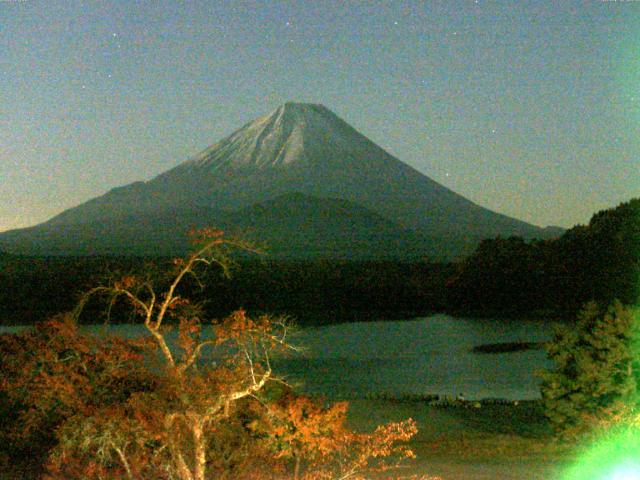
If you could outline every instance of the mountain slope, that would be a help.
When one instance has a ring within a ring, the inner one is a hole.
[[[210,220],[222,219],[222,212],[237,212],[292,192],[323,199],[340,199],[376,214],[395,225],[397,231],[412,231],[421,238],[441,238],[440,242],[469,243],[484,237],[517,235],[546,237],[544,230],[529,224],[485,209],[446,188],[393,157],[323,106],[318,105],[287,103],[270,114],[253,121],[189,160],[147,182],[138,182],[118,188],[62,213],[45,223],[18,234],[22,248],[17,242],[16,233],[0,234],[0,247],[8,244],[7,250],[29,250],[27,238],[37,238],[42,249],[58,235],[70,236],[82,225],[120,225],[119,230],[128,228],[138,231],[147,224],[150,232],[160,230],[174,234],[185,218],[197,217],[199,212],[209,212],[205,217]],[[131,247],[114,239],[113,248],[125,254]],[[95,237],[75,242],[96,242]],[[149,233],[146,241],[153,243],[154,236]],[[355,224],[350,231],[355,232],[359,227]]]
[[[320,198],[291,192],[227,215],[225,222],[228,229],[235,228],[265,245],[270,255],[291,258],[346,258],[350,259],[417,258],[440,256],[445,246],[440,244],[437,239],[427,238],[400,226],[369,210],[345,200]]]
[[[21,246],[20,250],[40,255],[92,255],[97,254],[118,255],[123,253],[139,255],[171,255],[184,252],[189,242],[188,231],[213,224],[232,234],[240,235],[263,247],[270,257],[293,259],[329,258],[356,259],[404,259],[442,256],[441,252],[451,252],[451,246],[442,244],[441,239],[428,238],[402,228],[377,214],[345,200],[319,198],[297,193],[288,193],[240,210],[226,211],[207,208],[168,209],[145,215],[137,214],[99,222],[67,224],[51,223],[30,229],[25,229],[8,232],[0,239],[0,244]],[[166,222],[166,218],[173,218],[172,222]]]

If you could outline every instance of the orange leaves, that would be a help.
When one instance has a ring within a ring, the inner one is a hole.
[[[177,310],[181,307],[184,307],[190,305],[190,301],[188,299],[175,295],[170,298],[167,308],[169,311],[173,311]],[[163,301],[167,298],[166,293],[163,297]]]
[[[274,434],[279,443],[279,450],[275,455],[296,457],[301,456],[314,460],[326,456],[340,446],[348,431],[344,427],[348,405],[346,402],[340,402],[326,408],[304,396],[295,397],[289,394],[280,406],[273,410],[276,419],[274,427]]]
[[[194,353],[199,342],[201,331],[201,325],[198,319],[188,318],[181,318],[180,320],[178,338],[178,344],[183,351],[183,362],[186,362]]]
[[[200,244],[208,242],[214,240],[223,238],[224,234],[222,230],[210,227],[207,227],[199,229],[193,229],[188,232],[190,239],[193,244]]]
[[[259,325],[254,320],[247,316],[245,311],[241,309],[234,312],[219,324],[214,326],[215,340],[217,345],[221,345],[230,342],[245,342],[260,333]]]
[[[107,338],[101,340],[81,332],[69,316],[60,316],[19,334],[2,336],[0,340],[0,352],[3,358],[0,388],[10,403],[16,406],[16,434],[24,438],[47,431],[70,415],[77,413],[88,413],[95,405],[117,399],[127,389],[144,376],[139,367],[140,354],[136,352],[122,340]]]
[[[270,409],[272,446],[276,458],[289,458],[295,460],[300,478],[306,480],[353,477],[357,474],[369,471],[382,471],[404,459],[414,457],[413,452],[403,443],[411,439],[417,431],[415,422],[411,420],[379,426],[373,433],[356,433],[346,427],[347,402],[338,402],[329,406],[324,406],[307,397],[288,394]]]
[[[37,330],[16,336],[0,337],[0,345],[15,361],[2,375],[2,389],[15,399],[22,398],[30,406],[22,412],[20,424],[27,429],[26,434],[36,431],[52,431],[57,424],[57,445],[48,463],[48,479],[85,478],[89,480],[131,478],[193,478],[195,447],[204,445],[205,465],[213,476],[227,475],[233,478],[286,478],[291,461],[295,462],[298,480],[319,480],[335,478],[359,478],[358,473],[381,470],[413,454],[403,444],[415,434],[415,423],[410,420],[381,426],[372,433],[353,432],[346,427],[347,402],[340,402],[327,406],[309,398],[288,393],[276,400],[269,396],[255,397],[265,385],[258,385],[268,368],[268,348],[278,330],[268,317],[251,318],[245,311],[237,311],[218,326],[216,341],[222,342],[214,350],[217,363],[199,363],[193,369],[182,371],[175,369],[158,377],[145,374],[143,353],[148,344],[106,337],[100,340],[82,333],[64,317],[39,326]],[[198,317],[183,317],[180,324],[179,342],[187,352],[199,354],[201,327]],[[264,349],[249,350],[250,345],[262,345]]]
[[[265,315],[255,318],[250,318],[242,308],[234,312],[220,323],[214,326],[216,343],[220,345],[231,342],[239,346],[241,345],[246,348],[255,347],[262,348],[268,351],[281,350],[286,350],[292,347],[284,342],[288,326],[283,320],[275,320],[271,317]]]
[[[138,279],[132,275],[122,277],[119,281],[115,281],[113,285],[116,290],[130,290],[138,283]]]
[[[126,276],[122,278],[122,285],[125,289],[129,289],[135,285],[137,281],[136,277],[129,275],[131,276]]]
[[[59,317],[21,335],[0,336],[0,352],[3,363],[0,372],[0,391],[20,413],[16,423],[26,436],[47,431],[45,452],[55,445],[48,463],[48,480],[83,478],[88,480],[143,479],[204,480],[209,477],[260,480],[287,478],[290,472],[296,480],[355,479],[359,473],[384,468],[383,458],[394,462],[413,455],[403,444],[417,432],[412,420],[381,426],[372,433],[355,433],[346,427],[348,404],[342,401],[328,406],[288,391],[280,397],[282,383],[271,369],[271,355],[292,348],[287,343],[288,325],[284,320],[267,316],[252,317],[240,309],[213,327],[213,335],[203,333],[199,309],[181,295],[181,281],[189,274],[199,283],[195,269],[214,264],[227,269],[225,253],[231,248],[248,249],[245,242],[225,239],[221,230],[207,228],[193,233],[193,238],[203,245],[190,256],[174,260],[164,291],[156,291],[149,277],[125,276],[109,286],[93,288],[82,300],[94,294],[109,296],[112,308],[118,298],[145,317],[146,339],[130,340],[84,335],[70,317]],[[177,340],[168,334],[167,319],[180,322]]]
[[[256,330],[256,324],[251,318],[247,316],[245,311],[241,309],[234,312],[221,323],[214,328],[215,333],[216,343],[220,345],[230,340],[244,340]]]

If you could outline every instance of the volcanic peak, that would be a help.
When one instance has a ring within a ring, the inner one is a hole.
[[[295,164],[308,164],[326,157],[330,150],[330,156],[352,153],[353,149],[369,141],[323,105],[288,102],[268,114],[246,124],[228,137],[209,147],[178,167],[177,169],[216,171],[221,169],[244,170],[261,170],[273,167],[285,167]]]

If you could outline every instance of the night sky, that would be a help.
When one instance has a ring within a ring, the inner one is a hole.
[[[435,180],[485,207],[543,226],[585,224],[596,211],[640,195],[640,1],[537,1],[349,2],[278,2],[1,0],[0,15],[0,230],[33,225],[119,185],[149,179],[181,162],[250,121],[289,100],[324,104],[380,146]]]

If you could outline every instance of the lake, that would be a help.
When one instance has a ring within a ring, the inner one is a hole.
[[[385,394],[391,396],[438,394],[450,396],[464,395],[466,399],[501,398],[514,400],[539,398],[538,381],[533,372],[549,365],[543,350],[531,350],[511,353],[489,354],[470,353],[473,347],[481,344],[520,341],[533,342],[549,340],[552,328],[544,322],[524,321],[520,322],[483,319],[467,319],[439,314],[413,320],[346,323],[301,329],[292,339],[293,343],[303,346],[304,350],[289,358],[276,360],[274,368],[292,383],[299,384],[301,389],[309,393],[326,395],[334,398]],[[109,328],[126,337],[138,335],[145,330],[139,325],[114,325]],[[0,327],[0,332],[15,331],[21,327]],[[99,333],[103,326],[86,326],[90,330]]]

